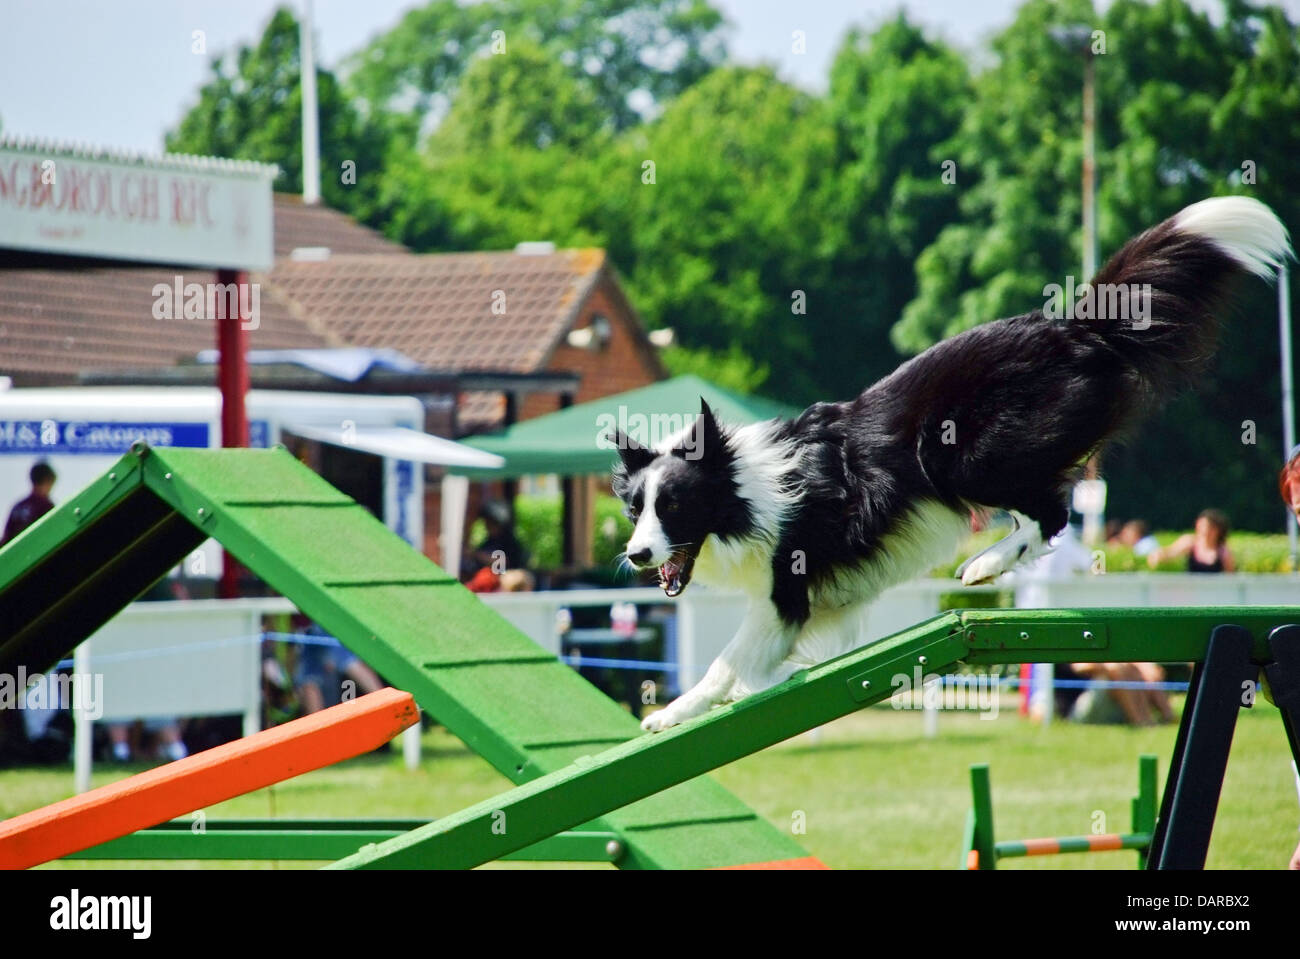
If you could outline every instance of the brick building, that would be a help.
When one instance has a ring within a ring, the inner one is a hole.
[[[570,402],[582,402],[645,385],[666,375],[658,356],[602,249],[556,250],[547,244],[525,244],[515,251],[419,255],[327,207],[303,205],[297,196],[274,196],[274,267],[250,278],[260,289],[260,323],[248,336],[249,350],[354,346],[395,348],[455,384],[464,374],[466,383],[482,383],[494,374],[532,386],[512,391],[468,388],[443,397],[426,396],[426,430],[454,438],[542,415]],[[211,271],[87,260],[70,269],[68,260],[10,251],[0,254],[0,372],[19,386],[73,385],[85,371],[139,371],[190,363],[214,342],[212,323],[197,319],[163,323],[153,317],[156,284],[211,281]],[[429,483],[426,510],[426,552],[437,556],[438,487]],[[560,394],[532,374],[576,374],[577,392]]]

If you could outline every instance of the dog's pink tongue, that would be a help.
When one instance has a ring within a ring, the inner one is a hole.
[[[659,569],[661,585],[666,594],[671,597],[681,592],[682,586],[679,578],[682,565],[670,560],[662,564]]]

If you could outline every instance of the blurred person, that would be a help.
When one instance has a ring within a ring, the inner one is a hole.
[[[1104,532],[1104,540],[1107,545],[1113,546],[1121,544],[1121,534],[1123,525],[1119,519],[1110,519],[1106,521]]]
[[[1117,538],[1118,544],[1130,548],[1135,556],[1142,557],[1147,556],[1159,548],[1159,544],[1155,537],[1150,534],[1148,524],[1142,519],[1132,519],[1125,523],[1120,530]]]
[[[1235,572],[1237,563],[1226,543],[1230,527],[1228,517],[1222,511],[1215,509],[1206,509],[1198,516],[1193,533],[1185,534],[1169,546],[1155,549],[1147,557],[1149,567],[1155,568],[1166,559],[1188,556],[1187,568],[1188,572]]]
[[[344,682],[351,681],[362,695],[383,689],[383,683],[372,669],[334,637],[330,637],[315,623],[304,631],[313,640],[301,646],[295,677],[298,699],[304,714],[309,714],[344,701]]]
[[[15,504],[12,508],[6,524],[0,546],[5,545],[37,520],[54,508],[54,503],[49,497],[57,477],[51,466],[46,461],[39,461],[33,465],[29,473],[31,488],[29,495]]]
[[[1176,718],[1165,690],[1154,688],[1088,688],[1080,694],[1069,713],[1069,718],[1078,722],[1093,724],[1127,724],[1137,726],[1150,726],[1157,722],[1172,723]],[[1089,680],[1135,683],[1159,683],[1166,677],[1162,666],[1152,663],[1072,663],[1071,668],[1076,675]]]
[[[515,535],[510,509],[505,503],[498,500],[491,500],[484,503],[479,514],[486,528],[486,538],[470,553],[475,571],[486,568],[499,575],[508,569],[517,569],[526,566],[527,554]]]
[[[1050,540],[1050,551],[1039,557],[1026,567],[1009,574],[1015,581],[1015,608],[1020,609],[1039,609],[1053,606],[1050,581],[1092,571],[1092,552],[1083,543],[1077,528],[1068,523],[1062,531]],[[1056,664],[1033,664],[1032,671],[1033,679],[1027,713],[1034,721],[1043,721],[1050,703],[1054,715],[1067,715],[1079,695],[1079,690],[1054,685],[1054,679],[1078,679],[1068,663]],[[1053,698],[1048,701],[1049,689]]]
[[[1288,510],[1300,520],[1300,444],[1291,450],[1287,461],[1281,471],[1279,478],[1279,486],[1281,497]]]
[[[188,751],[182,739],[179,720],[171,717],[142,720],[144,731],[157,736],[156,755],[168,761],[175,761],[184,758],[188,755]],[[129,740],[132,722],[107,723],[112,759],[118,762],[129,762],[133,757],[133,751]]]

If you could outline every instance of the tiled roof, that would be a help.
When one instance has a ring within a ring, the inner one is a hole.
[[[276,194],[274,198],[274,250],[276,258],[287,257],[296,248],[325,247],[335,254],[400,254],[409,252],[405,246],[389,240],[380,233],[358,223],[345,214],[324,206],[305,206],[298,195]]]
[[[44,267],[0,268],[0,373],[20,379],[65,380],[87,369],[168,367],[179,360],[192,361],[196,353],[216,345],[213,320],[158,320],[153,317],[154,287],[158,282],[171,286],[179,273],[185,282],[214,283],[213,271],[130,265],[91,267],[76,265],[58,270]],[[338,253],[411,256],[405,248],[327,207],[304,207],[297,196],[278,194],[273,198],[276,257],[287,257],[295,247],[326,247]],[[296,306],[274,296],[261,275],[251,277],[260,284],[260,329],[249,331],[249,349],[306,348],[343,345],[342,341],[311,322]]]
[[[353,346],[389,346],[434,369],[530,372],[543,368],[562,335],[567,332],[606,262],[602,249],[578,249],[533,255],[503,252],[426,255],[340,255],[321,262],[279,261],[268,279],[275,292],[295,302],[305,313]]]
[[[177,274],[186,282],[211,283],[216,279],[212,271],[181,271],[157,267],[82,268],[72,269],[24,268],[0,269],[0,373],[23,380],[35,377],[68,379],[80,371],[99,368],[169,366],[180,360],[192,360],[197,352],[215,345],[214,321],[187,319],[161,320],[154,318],[155,284],[173,285]],[[258,330],[249,330],[249,348],[304,347],[338,345],[336,340],[316,330],[261,287]]]

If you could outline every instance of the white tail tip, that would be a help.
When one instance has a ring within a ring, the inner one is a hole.
[[[1250,272],[1271,279],[1288,259],[1294,258],[1287,230],[1270,208],[1259,200],[1242,196],[1208,198],[1187,207],[1174,216],[1175,227],[1179,232],[1195,234],[1209,240]]]

